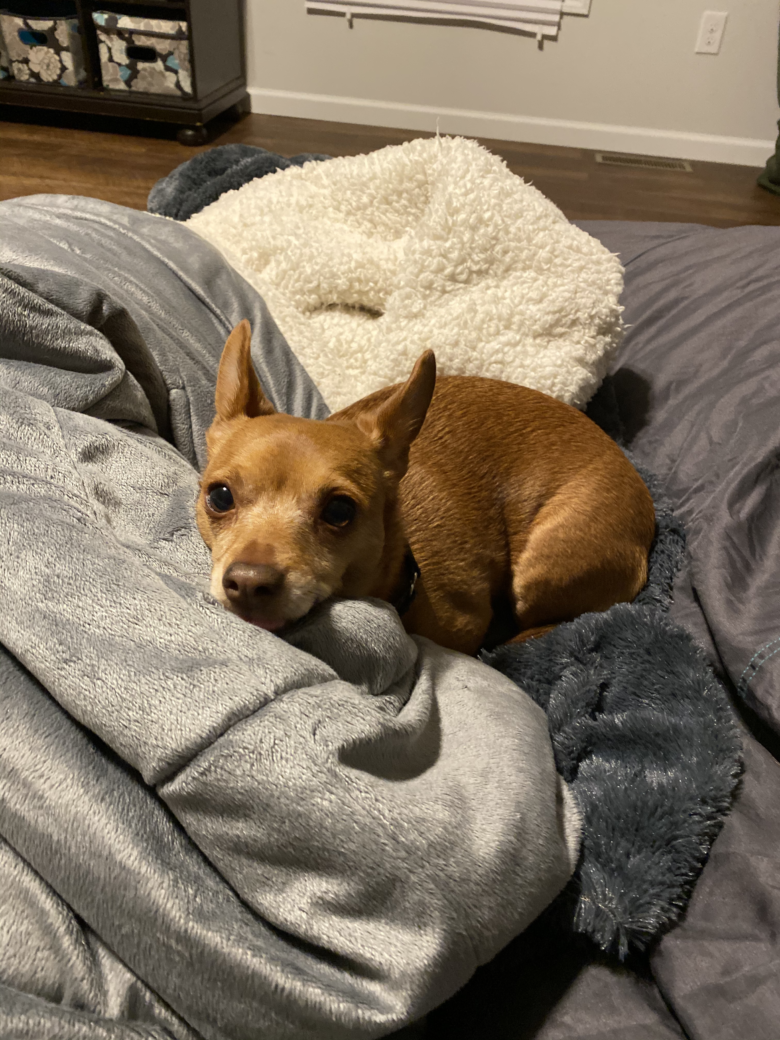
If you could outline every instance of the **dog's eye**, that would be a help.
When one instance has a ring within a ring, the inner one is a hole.
[[[231,491],[226,485],[217,484],[210,487],[206,500],[209,508],[218,513],[226,512],[232,508],[234,501]]]
[[[344,528],[354,520],[358,506],[353,499],[345,495],[336,495],[330,499],[321,514],[321,519],[331,527]]]

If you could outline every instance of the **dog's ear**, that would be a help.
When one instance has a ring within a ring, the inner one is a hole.
[[[429,349],[419,357],[407,381],[379,405],[357,417],[357,426],[372,438],[385,465],[400,477],[405,473],[408,465],[409,448],[421,430],[434,391],[436,378],[436,365],[434,352]]]
[[[253,366],[251,356],[251,325],[245,318],[232,331],[225,344],[219,366],[215,396],[216,420],[229,421],[243,415],[250,418],[274,414],[275,410],[263,392]]]

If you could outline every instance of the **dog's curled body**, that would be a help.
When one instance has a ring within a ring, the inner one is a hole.
[[[404,533],[421,571],[414,601],[403,619],[407,630],[466,653],[476,653],[484,641],[498,608],[511,608],[517,638],[526,638],[586,612],[604,610],[615,603],[632,600],[646,582],[648,553],[655,533],[654,505],[645,484],[616,443],[580,411],[539,392],[515,384],[476,377],[439,377],[422,429],[410,449],[408,469],[399,486],[399,501]],[[398,388],[386,388],[339,413],[339,418],[353,418],[387,400]]]

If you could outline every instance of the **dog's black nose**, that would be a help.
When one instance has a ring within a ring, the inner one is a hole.
[[[222,584],[228,599],[237,606],[251,608],[258,605],[278,591],[284,583],[285,573],[271,564],[255,564],[236,562],[228,567],[223,575]]]

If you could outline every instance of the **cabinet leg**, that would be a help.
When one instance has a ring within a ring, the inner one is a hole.
[[[247,93],[242,100],[233,105],[222,114],[229,119],[239,120],[244,116],[251,113],[251,99]]]
[[[193,126],[185,126],[180,128],[177,133],[177,139],[180,144],[187,146],[194,147],[206,144],[209,138],[208,128],[204,125],[197,125]]]

